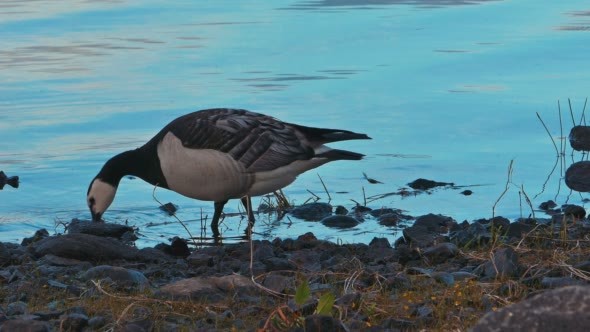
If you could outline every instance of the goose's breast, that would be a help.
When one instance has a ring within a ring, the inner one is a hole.
[[[222,201],[233,198],[239,198],[246,195],[254,180],[254,176],[245,172],[244,167],[227,154],[216,150],[206,149],[190,149],[183,146],[181,141],[169,131],[158,145],[157,150],[162,172],[170,189],[183,195],[200,200],[217,201]]]

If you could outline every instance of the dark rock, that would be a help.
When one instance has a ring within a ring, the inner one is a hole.
[[[495,251],[492,259],[480,265],[473,273],[488,279],[499,278],[506,278],[517,277],[519,272],[520,266],[518,262],[518,257],[515,251],[510,247],[502,248]]]
[[[583,219],[585,217],[586,213],[586,212],[584,208],[580,206],[571,204],[567,204],[563,206],[562,205],[562,210],[565,216],[579,220]]]
[[[149,280],[139,271],[116,266],[102,265],[91,268],[82,275],[81,278],[86,281],[100,279],[98,280],[108,279],[115,283],[115,288],[133,288],[142,291],[147,287],[149,287]]]
[[[451,272],[451,273],[456,281],[468,280],[477,279],[477,275],[464,271],[454,271],[456,272]]]
[[[183,300],[189,299],[194,300],[199,300],[218,301],[228,297],[232,296],[236,293],[244,293],[249,294],[254,293],[257,289],[249,278],[241,275],[234,274],[220,277],[195,277],[181,280],[162,286],[158,292],[159,297]]]
[[[590,126],[576,125],[571,130],[569,136],[569,141],[572,148],[577,151],[590,151]]]
[[[173,216],[176,212],[178,210],[178,206],[170,202],[169,202],[165,204],[164,204],[159,207],[160,210],[166,213],[170,216]]]
[[[566,171],[565,178],[565,182],[567,186],[571,189],[575,191],[584,192],[590,192],[590,161],[582,161],[571,164]]]
[[[342,332],[346,332],[347,330],[342,323],[342,322],[337,319],[330,316],[318,315],[310,315],[305,317],[304,326],[304,331],[309,332],[320,332],[327,331]]]
[[[415,247],[424,248],[434,245],[441,237],[441,233],[446,233],[451,225],[456,223],[452,218],[439,215],[429,214],[417,218],[413,225],[403,230],[404,240],[410,245]]]
[[[421,320],[432,319],[433,317],[433,309],[430,307],[425,305],[421,305],[416,308],[413,313],[414,316]]]
[[[178,237],[173,237],[170,245],[163,243],[156,245],[155,248],[171,256],[178,257],[188,257],[191,253],[186,240]]]
[[[86,315],[77,313],[72,313],[61,316],[60,323],[60,329],[67,331],[82,331],[88,324],[88,318]]]
[[[439,264],[445,262],[449,259],[456,256],[458,252],[458,249],[456,245],[452,243],[444,242],[446,243],[440,243],[431,247],[429,247],[423,250],[422,255],[432,264]]]
[[[92,329],[93,330],[97,330],[101,328],[107,324],[107,319],[103,316],[94,316],[88,320],[88,327]]]
[[[539,205],[539,209],[543,210],[545,211],[550,210],[558,206],[557,205],[553,200],[549,200],[545,202],[543,202]]]
[[[392,248],[392,247],[387,238],[380,238],[374,237],[369,244],[370,249],[385,248],[389,249]]]
[[[381,215],[378,218],[378,222],[380,225],[387,226],[397,226],[400,221],[402,221],[402,220],[398,214],[394,213],[389,213]]]
[[[22,246],[27,246],[30,244],[38,241],[49,236],[49,234],[47,230],[45,229],[38,229],[33,236],[28,238],[24,238],[21,243]]]
[[[72,234],[80,233],[93,235],[101,237],[108,237],[121,238],[125,233],[129,232],[134,233],[134,228],[126,225],[117,224],[113,223],[101,222],[83,221],[78,219],[74,219],[67,225],[67,233]]]
[[[292,287],[294,284],[294,279],[295,278],[277,274],[269,274],[264,278],[263,285],[267,288],[279,293],[283,293],[286,289]]]
[[[359,222],[358,220],[352,217],[345,215],[333,215],[325,218],[321,220],[321,223],[327,227],[343,229],[347,228],[351,228],[356,226],[360,223]]]
[[[318,221],[332,214],[332,206],[327,203],[317,203],[310,203],[299,206],[294,208],[290,211],[291,215],[297,218],[309,221]]]
[[[579,286],[587,285],[587,283],[581,280],[575,279],[571,277],[548,277],[546,276],[541,279],[541,286],[545,288],[558,288],[568,286],[572,286],[581,285]]]
[[[501,331],[587,331],[590,326],[590,316],[586,310],[590,305],[590,287],[584,286],[570,286],[544,292],[531,298],[489,313],[482,317],[472,329],[472,332]]]
[[[47,332],[52,331],[48,323],[34,320],[15,319],[13,320],[8,320],[4,322],[0,326],[0,332]]]
[[[578,269],[588,272],[590,272],[590,261],[584,261],[580,263],[579,263],[574,266],[577,270]]]
[[[469,196],[473,194],[473,191],[471,190],[466,190],[462,191],[459,193],[465,196]]]
[[[310,271],[320,271],[321,269],[320,257],[316,251],[307,249],[304,249],[297,251],[292,254],[290,260],[292,262],[296,265],[298,269],[304,269]]]
[[[467,229],[457,231],[450,234],[450,238],[453,243],[460,247],[465,247],[481,245],[487,244],[491,239],[491,235],[487,228],[482,224],[478,222],[474,222],[467,227]]]
[[[370,211],[370,215],[376,218],[378,218],[384,215],[389,214],[401,214],[402,212],[403,211],[399,209],[395,209],[383,207],[379,209],[374,209]]]
[[[509,225],[505,235],[509,238],[520,238],[531,231],[535,228],[535,227],[536,226],[529,223],[519,221],[515,222],[514,222]]]
[[[390,288],[396,289],[399,290],[405,290],[410,289],[412,285],[411,281],[407,275],[403,274],[399,274],[391,277],[386,278],[386,285]]]
[[[195,251],[186,259],[189,265],[194,267],[198,267],[205,266],[210,267],[214,266],[215,262],[214,257],[206,253],[202,253],[197,251]]]
[[[434,188],[440,186],[453,186],[454,184],[455,183],[451,183],[439,182],[435,181],[421,178],[419,178],[407,184],[413,189],[418,190],[426,190]]]
[[[254,245],[254,252],[253,256],[254,260],[263,260],[268,259],[275,256],[274,250],[272,245],[267,241],[263,241],[258,244],[259,245]]]
[[[20,301],[16,301],[18,302],[13,302],[8,304],[6,308],[5,315],[10,316],[23,315],[27,313],[28,308],[27,303]]]
[[[93,235],[78,233],[49,237],[32,244],[32,252],[37,257],[41,257],[48,254],[52,254],[57,256],[95,262],[103,261],[113,259],[129,259],[133,260],[138,258],[138,249],[128,246],[113,238],[100,237]]]
[[[286,258],[274,257],[272,257],[267,259],[262,263],[264,263],[266,267],[266,271],[278,271],[285,270],[287,271],[296,269],[296,265],[294,264]]]
[[[435,280],[448,286],[453,286],[455,283],[455,279],[453,275],[453,274],[446,272],[432,272],[430,276]]]
[[[339,205],[335,208],[334,214],[339,215],[346,215],[348,214],[348,210],[343,206]]]
[[[50,254],[48,254],[43,257],[40,261],[50,265],[65,267],[83,265],[83,267],[87,269],[91,267],[91,264],[85,261],[82,261],[77,259],[73,259],[61,257]]]
[[[6,266],[10,264],[11,260],[11,255],[7,247],[1,242],[0,243],[0,267]]]

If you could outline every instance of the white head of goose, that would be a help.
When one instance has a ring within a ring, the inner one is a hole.
[[[90,184],[87,194],[87,203],[94,221],[99,221],[112,202],[121,178],[126,175],[136,176],[153,185],[171,190],[188,197],[201,200],[213,201],[215,209],[211,224],[211,228],[215,238],[219,238],[218,223],[224,206],[229,199],[241,199],[249,214],[249,231],[254,221],[249,197],[267,194],[291,184],[299,174],[334,160],[362,160],[363,154],[326,147],[324,143],[357,139],[371,139],[366,135],[344,130],[315,128],[283,122],[270,116],[239,109],[207,109],[187,114],[172,121],[142,147],[121,153],[108,160]]]

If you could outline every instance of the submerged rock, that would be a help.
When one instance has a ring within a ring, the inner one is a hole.
[[[52,254],[61,257],[96,262],[114,259],[138,259],[138,249],[128,246],[115,239],[80,233],[75,233],[45,238],[37,242],[32,245],[32,253],[37,257],[41,257],[48,254]]]
[[[327,227],[343,229],[355,227],[359,224],[358,220],[350,216],[344,215],[333,215],[325,218],[321,220],[321,223]]]
[[[317,203],[310,203],[306,204],[293,208],[290,212],[294,217],[305,220],[310,221],[318,221],[332,214],[332,206],[327,203]]]

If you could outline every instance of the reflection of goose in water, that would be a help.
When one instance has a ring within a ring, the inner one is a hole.
[[[299,174],[334,160],[360,160],[364,155],[348,151],[328,148],[324,143],[357,139],[371,139],[366,135],[343,130],[315,128],[286,123],[269,116],[238,109],[210,109],[187,114],[174,120],[166,126],[154,137],[140,148],[124,152],[109,159],[90,184],[87,195],[87,201],[93,220],[99,221],[112,202],[121,178],[126,175],[134,175],[153,185],[172,190],[185,196],[201,200],[213,201],[215,209],[211,224],[214,236],[219,237],[218,222],[227,200],[240,198],[248,211],[249,230],[254,222],[251,206],[250,197],[266,194],[282,188],[292,183]]]
[[[13,176],[9,177],[2,171],[0,171],[0,189],[1,191],[4,187],[4,186],[8,184],[10,186],[14,188],[18,188],[19,186],[19,177],[17,176]]]

